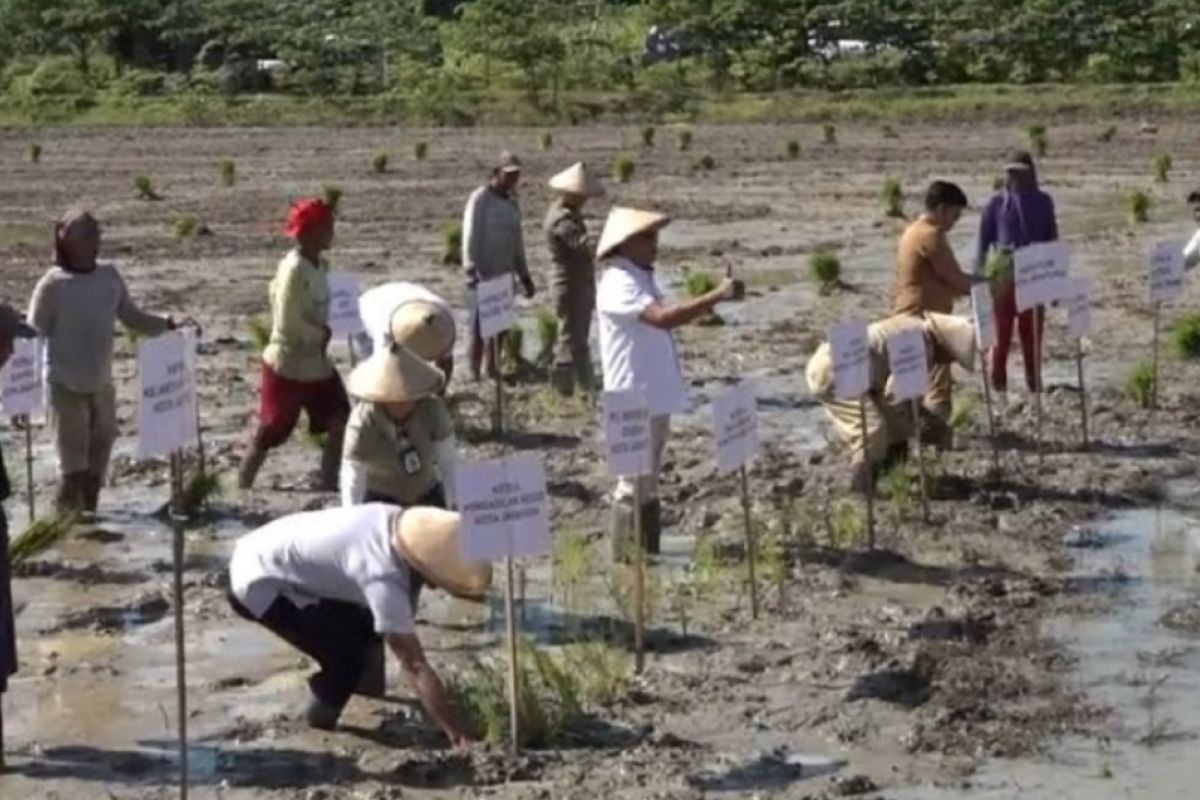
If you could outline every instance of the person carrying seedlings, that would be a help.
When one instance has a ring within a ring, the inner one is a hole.
[[[1058,241],[1059,234],[1054,203],[1050,195],[1040,189],[1033,157],[1026,151],[1018,150],[1010,153],[1005,162],[1005,184],[987,203],[981,217],[975,265],[977,273],[986,275],[994,286],[995,345],[990,354],[990,381],[1000,403],[1004,405],[1007,388],[1007,363],[1015,323],[1017,328],[1023,357],[1026,385],[1031,393],[1041,391],[1038,365],[1042,354],[1035,354],[1035,325],[1037,342],[1043,342],[1045,311],[1043,307],[1027,310],[1018,316],[1013,271],[1013,251],[1032,244]]]
[[[155,336],[176,327],[172,318],[145,313],[134,303],[119,272],[110,264],[97,262],[101,241],[101,226],[89,212],[78,209],[67,212],[56,224],[54,236],[54,262],[33,290],[27,321],[46,341],[46,377],[60,476],[57,504],[61,511],[95,512],[117,434],[116,390],[113,382],[112,367],[115,322],[119,320],[127,329],[141,335]]]
[[[1187,269],[1191,269],[1200,263],[1200,230],[1199,228],[1184,248],[1185,265]],[[1200,226],[1200,187],[1192,190],[1187,197],[1187,202],[1194,221]]]
[[[961,188],[954,184],[938,180],[929,185],[925,197],[925,211],[907,227],[899,242],[897,260],[894,313],[920,316],[927,313],[949,314],[953,312],[956,299],[969,294],[972,283],[985,280],[963,273],[947,237],[959,220],[968,202]],[[948,422],[952,404],[952,379],[949,362],[937,362],[929,375],[929,387],[923,405],[928,414],[925,419],[927,442],[943,445],[949,434]]]
[[[310,698],[305,715],[310,727],[327,730],[335,728],[343,710],[374,666],[370,655],[385,644],[398,659],[424,709],[456,748],[470,745],[472,736],[453,706],[438,675],[428,661],[416,632],[415,617],[421,590],[427,585],[466,600],[481,601],[491,585],[492,565],[467,561],[463,556],[460,515],[445,510],[417,507],[406,509],[379,503],[294,514],[272,522],[238,539],[229,567],[229,602],[237,615],[261,625],[316,661],[318,670],[309,680]]]
[[[550,179],[549,186],[557,195],[549,210],[544,225],[553,267],[550,281],[555,311],[559,325],[559,338],[554,360],[553,385],[564,396],[572,395],[577,384],[583,391],[592,391],[594,387],[589,341],[590,328],[595,308],[596,286],[593,252],[588,241],[588,231],[581,211],[589,198],[603,196],[603,187],[583,162],[579,162]]]
[[[453,374],[454,364],[453,350],[456,339],[456,325],[451,307],[444,298],[417,284],[399,281],[377,286],[363,293],[359,300],[359,311],[365,330],[351,339],[351,346],[358,360],[367,360],[375,351],[388,351],[393,343],[404,345],[421,358],[438,366],[444,372],[447,386]]]
[[[272,317],[270,339],[262,355],[259,423],[239,469],[239,487],[245,490],[251,488],[268,452],[286,442],[295,428],[302,410],[306,413],[311,433],[324,436],[319,480],[322,491],[336,491],[344,431],[351,407],[341,379],[327,353],[331,335],[328,320],[330,293],[322,255],[332,247],[335,230],[334,213],[324,201],[312,197],[296,201],[290,208],[285,231],[297,244],[282,260],[268,290]]]
[[[5,770],[2,699],[7,690],[8,679],[16,674],[18,666],[16,649],[14,612],[11,589],[11,566],[9,558],[9,539],[7,519],[2,505],[0,505],[0,774]],[[25,323],[17,312],[9,306],[0,304],[0,369],[6,364],[12,355],[15,338],[33,338],[38,334],[33,328]],[[6,500],[12,493],[2,454],[0,452],[0,501]]]
[[[835,396],[834,372],[829,342],[822,343],[807,362],[806,377],[810,392],[824,405],[838,435],[851,451],[850,486],[855,491],[864,491],[871,476],[876,477],[893,464],[906,458],[913,424],[911,401],[894,402],[891,398],[891,378],[887,347],[889,337],[914,325],[924,329],[930,367],[947,366],[955,362],[970,371],[975,367],[975,334],[973,324],[957,316],[934,313],[919,315],[897,314],[868,326],[868,338],[870,383],[866,399],[867,427],[863,429],[858,399],[842,400]],[[864,437],[866,441],[866,455],[864,459]]]
[[[357,400],[348,424],[341,469],[341,494],[343,505],[350,506],[368,502],[385,502],[403,506],[429,506],[443,508],[453,506],[456,446],[453,423],[442,399],[436,395],[444,384],[444,374],[402,345],[394,344],[358,365],[348,378],[349,394]]]
[[[486,359],[489,378],[498,376],[500,350],[492,351],[493,343],[499,349],[501,336],[494,342],[483,342],[476,311],[475,293],[478,283],[506,275],[515,276],[527,298],[532,298],[536,290],[527,265],[522,229],[522,216],[516,200],[516,191],[521,175],[521,163],[515,155],[504,151],[493,169],[488,182],[470,195],[464,211],[462,257],[467,287],[470,335],[468,354],[471,377],[477,382],[480,378],[482,365]]]
[[[707,315],[721,301],[742,299],[744,286],[728,276],[713,291],[677,305],[666,302],[655,278],[659,231],[669,223],[669,217],[650,211],[615,206],[608,215],[596,254],[609,262],[601,277],[596,295],[604,389],[610,391],[640,388],[645,392],[650,414],[652,464],[650,473],[639,478],[619,478],[613,497],[610,531],[614,558],[627,558],[634,535],[635,514],[640,516],[644,550],[653,555],[661,552],[661,501],[659,495],[659,478],[671,414],[688,410],[687,392],[672,331]],[[635,480],[640,483],[641,507],[634,508]]]

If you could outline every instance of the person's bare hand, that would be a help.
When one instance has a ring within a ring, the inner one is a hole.
[[[737,301],[743,299],[745,294],[745,288],[744,283],[740,280],[729,277],[725,277],[718,286],[716,293],[720,301]]]

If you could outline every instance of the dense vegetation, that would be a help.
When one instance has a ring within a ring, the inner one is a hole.
[[[471,121],[485,104],[502,97],[526,110],[529,123],[550,113],[571,119],[612,111],[656,116],[695,113],[698,97],[720,94],[979,84],[1200,82],[1200,2],[1188,0],[854,0],[433,0],[0,0],[0,90],[9,113],[42,120],[77,115],[98,107],[132,107],[156,98],[184,99],[183,112],[201,117],[224,104],[283,97],[326,102],[371,98],[371,108],[389,117],[450,123]]]

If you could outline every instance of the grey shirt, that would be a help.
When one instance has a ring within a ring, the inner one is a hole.
[[[112,382],[112,360],[115,321],[119,320],[128,328],[138,333],[151,336],[160,334],[169,328],[169,319],[142,312],[133,301],[121,276],[113,266],[99,263],[91,272],[72,272],[57,266],[51,267],[34,288],[27,320],[47,342],[47,381],[76,393],[95,393]]]
[[[484,281],[515,272],[517,277],[525,280],[529,275],[523,238],[521,213],[515,199],[503,196],[486,185],[472,193],[465,208],[463,226],[463,263],[469,286],[473,286],[480,280]]]

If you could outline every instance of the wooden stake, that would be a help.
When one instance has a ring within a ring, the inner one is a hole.
[[[511,751],[514,756],[520,751],[519,694],[519,670],[516,621],[514,606],[515,585],[513,559],[509,556],[505,559],[506,577],[505,608],[507,644],[509,659],[508,695],[510,710],[510,721]]]
[[[1150,405],[1151,410],[1157,409],[1158,401],[1159,359],[1160,318],[1161,302],[1154,302],[1153,325],[1152,354],[1152,365],[1153,381],[1151,386]]]
[[[911,402],[915,446],[919,472],[919,483],[922,511],[922,520],[929,523],[930,515],[927,486],[927,477],[920,428],[921,424],[920,417],[919,401],[914,398]]]
[[[29,517],[31,524],[36,518],[35,489],[33,470],[32,419],[26,415],[24,429],[26,458],[25,456],[27,491],[27,501],[29,513]]]
[[[756,560],[757,556],[756,539],[752,523],[747,468],[743,465],[740,470],[740,485],[747,549],[748,571],[752,616],[756,621],[759,617],[759,602],[756,578]]]
[[[182,453],[174,453],[170,459],[172,496],[173,558],[173,601],[174,607],[178,737],[180,767],[179,798],[187,800],[189,774],[187,717],[188,713],[186,679],[183,576],[185,541],[183,526],[183,484]]]
[[[1000,473],[1000,464],[999,460],[994,407],[991,391],[986,354],[981,350],[980,357],[983,392],[988,419],[989,435],[993,464],[993,468],[996,473]]]
[[[494,373],[495,390],[493,416],[493,435],[498,438],[503,436],[504,428],[503,406],[504,402],[502,372],[501,374],[500,337],[495,337],[490,340],[490,360]]]
[[[1042,312],[1042,306],[1035,306],[1033,312],[1032,333],[1033,339],[1035,386],[1034,396],[1035,406],[1035,443],[1039,466],[1044,466],[1044,457],[1042,437],[1043,425],[1043,413],[1042,394],[1044,387],[1043,383],[1040,323],[1043,317]]]
[[[643,523],[641,510],[644,502],[643,497],[642,482],[639,477],[634,477],[634,506],[633,510],[634,530],[634,603],[635,607],[634,622],[635,672],[639,674],[644,670],[645,660],[645,559]]]
[[[863,394],[859,399],[860,421],[862,432],[862,439],[863,459],[867,472],[867,479],[864,489],[867,513],[867,522],[868,544],[870,550],[875,550],[876,542],[874,518],[874,477],[869,455],[869,442],[866,407],[866,398]]]
[[[1082,339],[1077,339],[1076,358],[1077,371],[1080,393],[1080,405],[1082,440],[1082,447],[1086,449],[1090,446],[1089,437],[1087,393],[1084,374]]]

